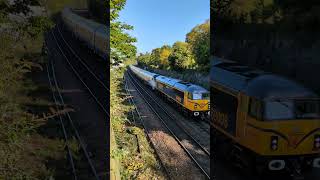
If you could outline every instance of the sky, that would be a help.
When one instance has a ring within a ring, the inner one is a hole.
[[[135,30],[127,32],[134,37],[136,37],[138,42],[135,44],[137,47],[138,53],[150,52],[152,49],[160,47],[164,45],[173,45],[174,42],[179,41],[185,41],[186,34],[192,30],[192,28],[204,22],[210,18],[210,0],[128,0],[123,10],[121,11],[119,20],[133,26]]]

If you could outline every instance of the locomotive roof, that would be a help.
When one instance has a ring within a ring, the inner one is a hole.
[[[178,79],[170,78],[171,77],[161,76],[161,75],[157,77],[156,80],[169,85],[176,88],[177,89],[181,91],[186,91],[191,93],[198,92],[205,93],[209,92],[209,91],[202,87],[191,83],[182,81]]]
[[[155,79],[165,84],[167,84],[171,86],[174,86],[176,83],[181,81],[181,80],[168,77],[160,75],[161,76],[159,76]]]
[[[214,58],[212,64],[210,72],[210,79],[211,85],[215,84],[215,83],[231,89],[233,91],[238,92],[242,92],[250,96],[261,99],[284,98],[282,99],[291,98],[317,98],[317,95],[315,93],[294,81],[288,79],[283,77],[279,76],[266,72],[245,66],[235,62],[218,58]]]
[[[295,82],[279,76],[269,74],[267,75],[260,76],[256,78],[255,78],[249,82],[245,91],[248,95],[262,99],[269,98],[267,99],[278,98],[317,98],[317,95],[310,90]]]

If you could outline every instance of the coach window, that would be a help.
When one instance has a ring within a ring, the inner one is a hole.
[[[250,98],[249,111],[249,115],[257,119],[258,120],[263,120],[261,119],[262,113],[262,105],[261,101],[258,100],[254,98]]]

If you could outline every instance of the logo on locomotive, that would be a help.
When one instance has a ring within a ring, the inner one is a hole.
[[[213,110],[212,119],[213,117],[213,123],[225,129],[229,128],[228,127],[228,118],[229,120],[228,114],[224,113],[219,111]]]

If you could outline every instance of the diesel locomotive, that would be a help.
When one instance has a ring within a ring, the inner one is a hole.
[[[211,139],[213,140],[212,146],[217,152],[226,153],[227,157],[232,157],[232,160],[240,162],[246,167],[253,168],[255,172],[275,171],[288,172],[288,170],[295,175],[301,175],[304,170],[320,167],[320,103],[318,95],[311,90],[292,80],[276,75],[245,66],[235,62],[218,58],[213,58],[210,72],[211,110],[211,120],[212,128]]]
[[[171,78],[147,71],[132,65],[130,65],[129,68],[135,75],[154,90],[158,92],[165,97],[180,107],[183,111],[189,115],[196,117],[200,117],[204,118],[209,116],[210,112],[210,96],[209,91],[204,88],[200,86],[182,81],[178,79]]]

